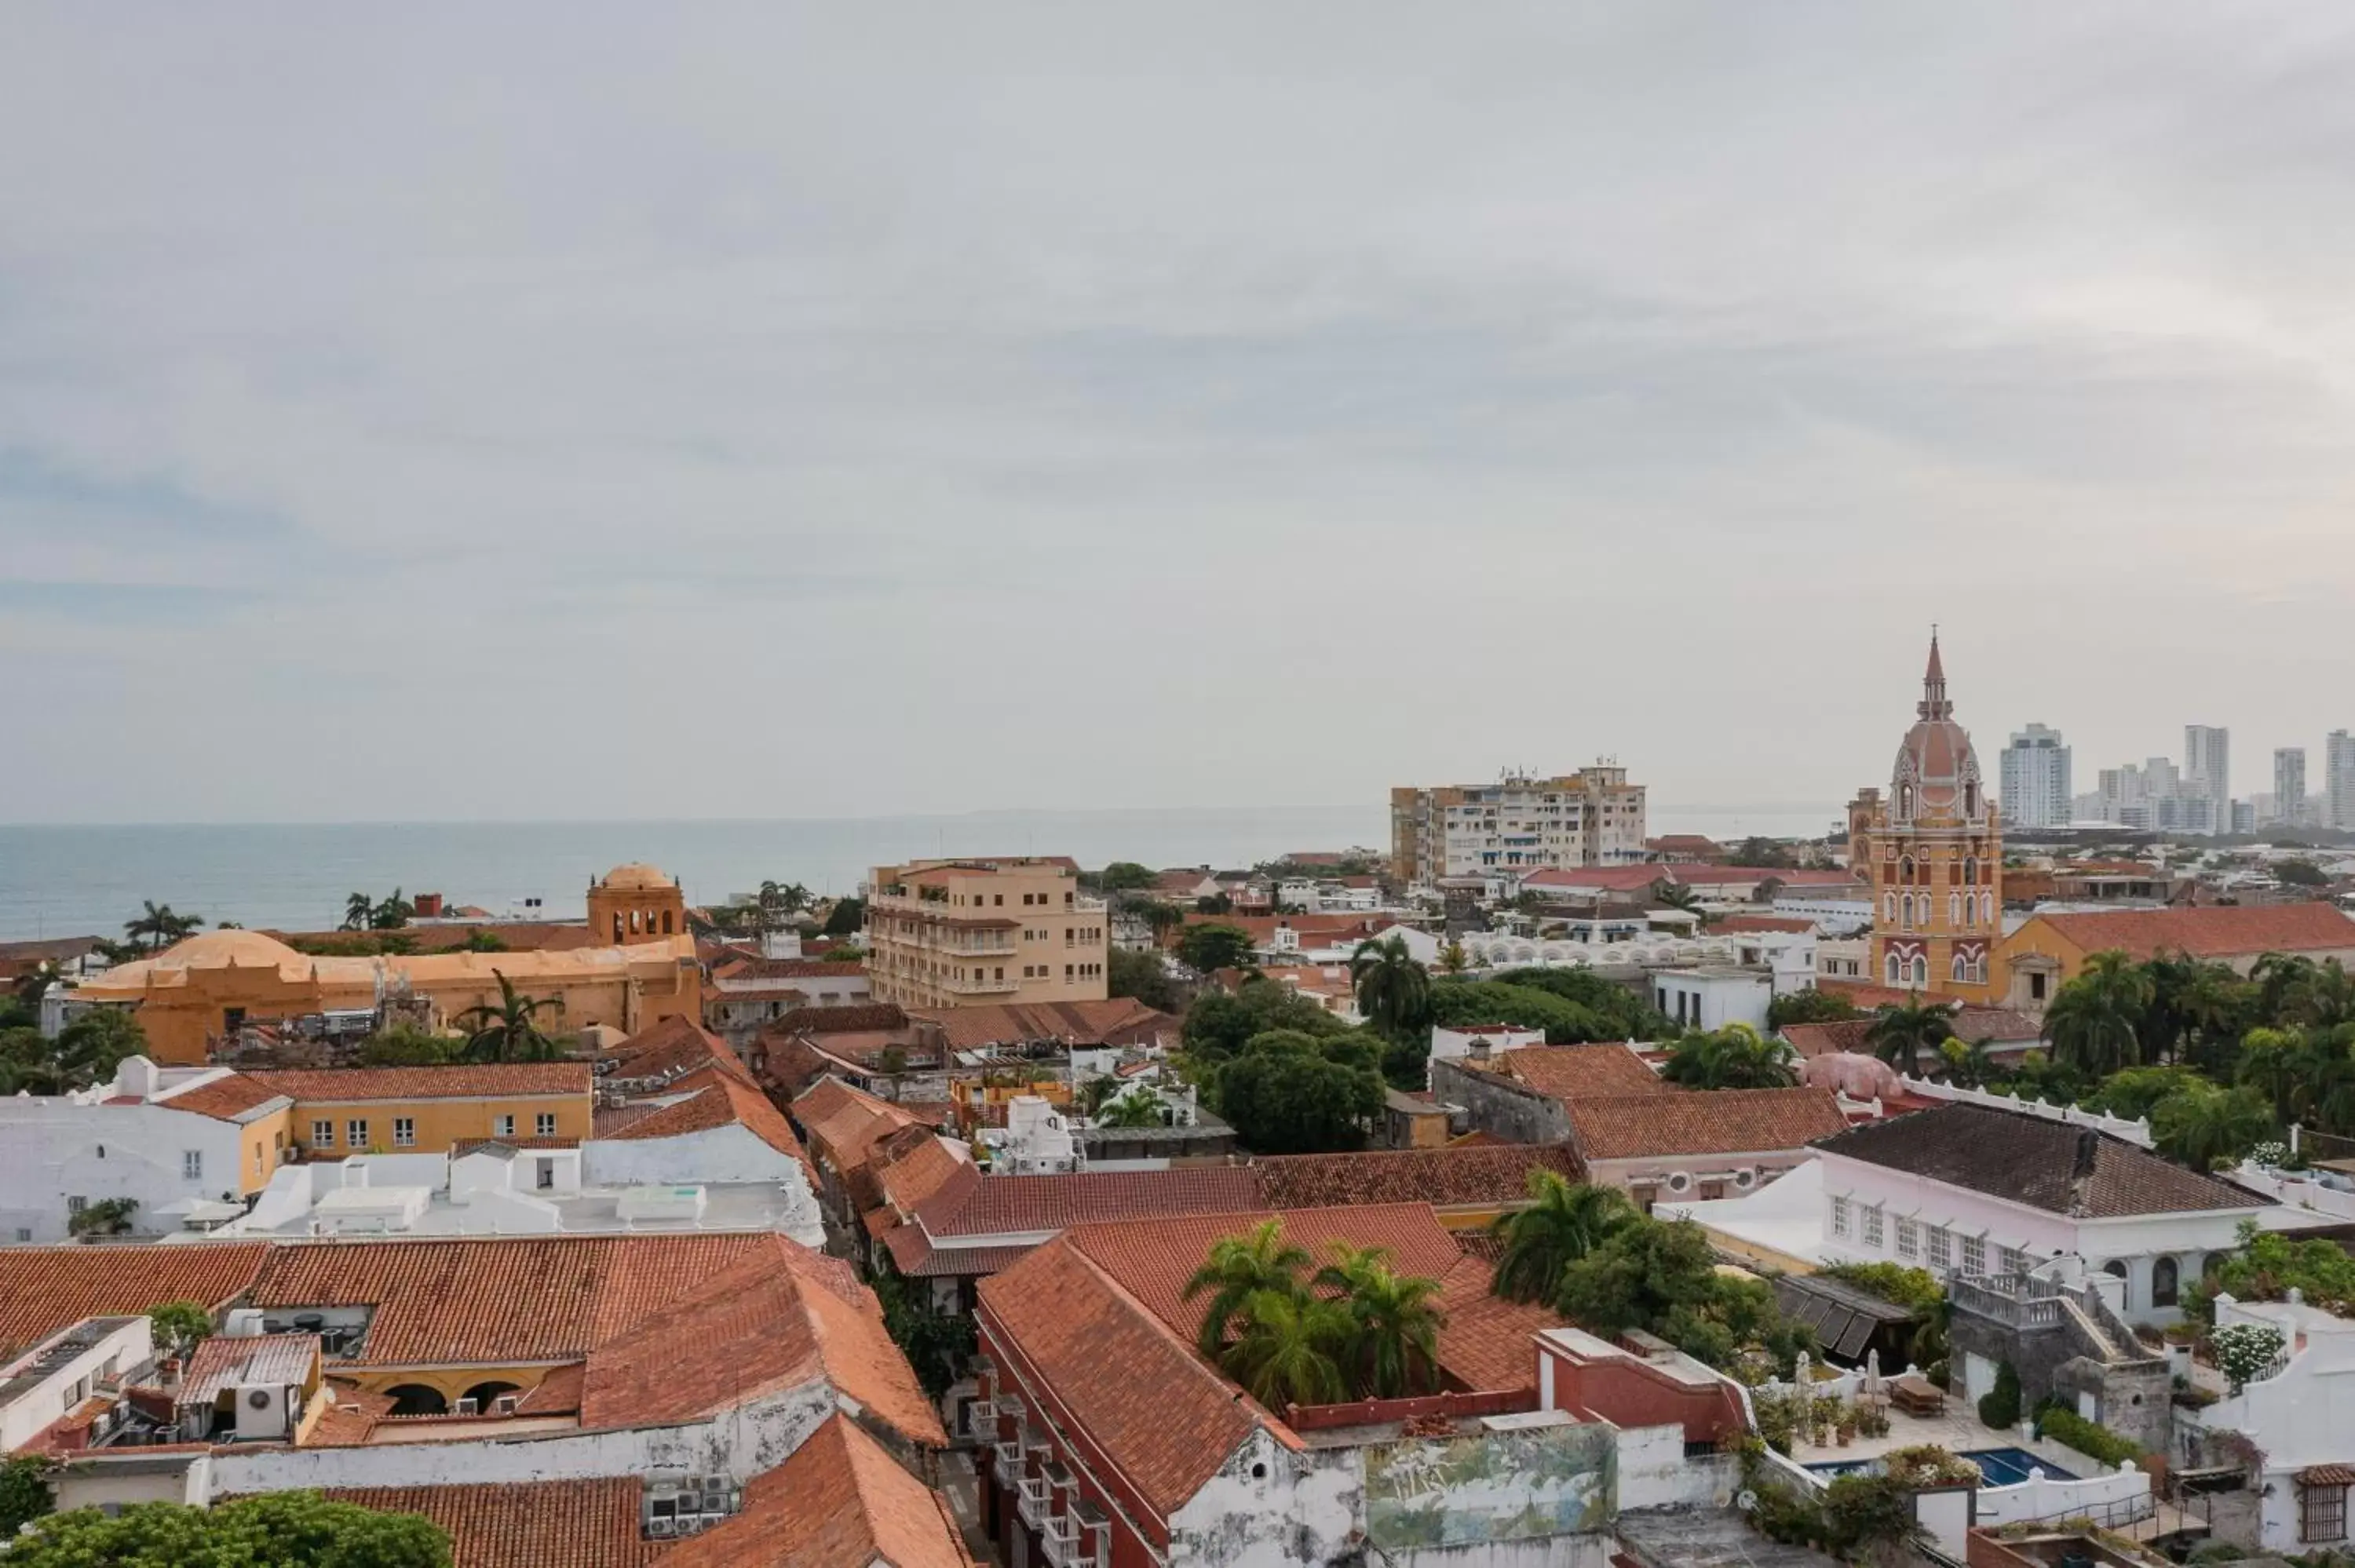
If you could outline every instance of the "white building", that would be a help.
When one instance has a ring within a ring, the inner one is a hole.
[[[1568,776],[1540,778],[1508,772],[1493,784],[1447,787],[1409,787],[1391,790],[1393,874],[1409,887],[1433,887],[1442,878],[1537,868],[1633,863],[1646,859],[1646,787],[1628,783],[1625,768],[1605,760]]]
[[[1019,1095],[1007,1101],[1006,1128],[981,1129],[980,1139],[990,1155],[987,1170],[997,1175],[1042,1175],[1072,1173],[1085,1169],[1085,1152],[1072,1118],[1039,1096]]]
[[[2280,747],[2274,752],[2274,790],[2269,812],[2264,814],[2272,821],[2295,825],[2305,821],[2307,813],[2307,755],[2304,747]]]
[[[2333,731],[2326,737],[2325,778],[2327,817],[2326,825],[2341,829],[2355,827],[2355,736],[2344,729]]]
[[[2036,722],[2013,734],[2000,758],[1999,797],[2004,824],[2009,828],[2045,829],[2065,826],[2072,817],[2072,754],[2059,732]]]
[[[60,1096],[0,1097],[0,1242],[47,1243],[67,1239],[70,1214],[101,1201],[128,1199],[139,1205],[130,1218],[131,1234],[156,1235],[177,1229],[197,1215],[238,1203],[246,1187],[240,1170],[249,1127],[292,1104],[285,1096],[256,1097],[249,1081],[224,1068],[163,1068],[139,1055],[124,1059],[112,1082]],[[208,1085],[237,1081],[246,1091],[229,1096],[207,1093]]]
[[[50,1336],[0,1368],[0,1454],[13,1453],[102,1391],[110,1392],[152,1371],[154,1356],[151,1320],[144,1315],[91,1318]]]
[[[1656,971],[1651,977],[1654,1006],[1681,1028],[1710,1033],[1734,1023],[1745,1024],[1764,1034],[1767,1032],[1767,1011],[1774,994],[1774,974],[1765,969],[1720,965]],[[1812,989],[1814,976],[1811,967],[1805,989]]]
[[[1503,1052],[1544,1044],[1544,1032],[1540,1029],[1526,1029],[1508,1023],[1450,1028],[1437,1025],[1433,1026],[1428,1061],[1486,1061]]]
[[[2243,1324],[2270,1328],[2281,1336],[2286,1361],[2269,1375],[2251,1380],[2239,1393],[2210,1406],[2180,1413],[2187,1446],[2196,1451],[2210,1434],[2237,1433],[2253,1441],[2262,1457],[2248,1487],[2258,1495],[2258,1548],[2267,1552],[2299,1554],[2325,1547],[2345,1547],[2350,1539],[2348,1476],[2355,1473],[2355,1323],[2295,1299],[2277,1302],[2240,1301],[2222,1294],[2214,1301],[2217,1328]]]
[[[2185,751],[2184,782],[2187,792],[2205,797],[2215,801],[2229,803],[2232,798],[2230,785],[2230,735],[2227,727],[2189,724],[2185,730]]]

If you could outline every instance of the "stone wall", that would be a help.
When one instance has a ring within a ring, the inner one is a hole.
[[[1434,1098],[1443,1103],[1465,1107],[1473,1128],[1510,1142],[1530,1144],[1567,1142],[1570,1133],[1567,1113],[1561,1102],[1493,1073],[1436,1059],[1430,1064]]]

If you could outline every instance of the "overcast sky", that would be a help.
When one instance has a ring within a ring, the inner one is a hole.
[[[2064,729],[2079,769],[2179,748],[2187,720],[2233,727],[2236,793],[2270,789],[2270,750],[2355,726],[2355,10],[2346,6],[1626,5],[589,5],[10,7],[0,51],[0,821],[845,815],[1007,807],[1359,802],[1390,787],[1621,758],[1663,802],[1832,801],[1888,773],[1934,621],[1985,763],[2029,719]]]

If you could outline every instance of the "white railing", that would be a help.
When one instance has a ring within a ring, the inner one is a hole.
[[[1977,1489],[1975,1522],[1987,1526],[2098,1515],[2118,1518],[2152,1501],[2150,1476],[2131,1465],[2123,1465],[2118,1470],[2070,1480],[2053,1479],[2035,1470],[2027,1480],[2010,1486]]]
[[[2048,1119],[2090,1127],[2114,1135],[2148,1150],[2155,1141],[2147,1120],[2120,1118],[2083,1110],[2071,1104],[2051,1105],[2041,1099],[2016,1098],[1936,1081],[1901,1075],[1899,1080],[1905,1092],[1923,1097],[2027,1113]]]
[[[1048,1514],[1048,1484],[1044,1478],[1026,1476],[1020,1478],[1018,1510],[1024,1520],[1034,1528],[1041,1528]]]
[[[1018,1440],[996,1442],[994,1446],[996,1462],[1001,1467],[1009,1470],[1021,1465],[1023,1455],[1022,1445]]]
[[[1042,1545],[1047,1562],[1056,1568],[1064,1568],[1082,1561],[1079,1546],[1077,1521],[1070,1514],[1049,1515],[1040,1526]]]

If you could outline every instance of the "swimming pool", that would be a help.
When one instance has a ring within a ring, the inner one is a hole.
[[[2048,1480],[2072,1480],[2079,1478],[2074,1473],[2016,1446],[1962,1451],[1960,1457],[1977,1464],[1987,1487],[2014,1486],[2028,1479],[2031,1468],[2041,1467]],[[1817,1462],[1805,1467],[1826,1478],[1877,1472],[1881,1467],[1877,1459]]]

